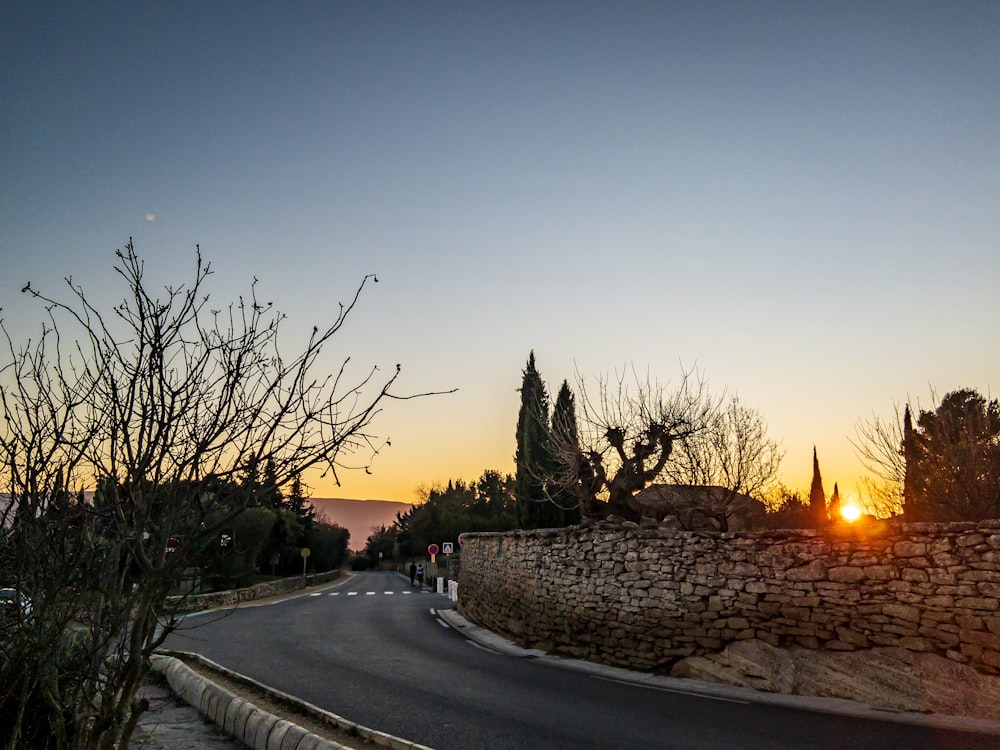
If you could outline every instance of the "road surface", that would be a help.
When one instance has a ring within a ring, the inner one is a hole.
[[[338,585],[282,601],[202,614],[188,619],[166,644],[168,648],[197,652],[233,670],[357,722],[441,750],[460,748],[539,750],[580,750],[584,748],[686,749],[711,748],[822,750],[877,748],[952,748],[966,750],[1000,747],[999,738],[890,722],[852,718],[726,698],[705,696],[606,679],[498,653],[472,643],[437,616],[438,610],[452,607],[448,597],[410,587],[408,579],[394,573],[368,572],[354,575]]]

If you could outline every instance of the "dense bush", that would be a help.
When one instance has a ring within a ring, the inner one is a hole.
[[[366,556],[360,555],[352,558],[350,565],[352,571],[362,571],[367,570],[372,567],[372,560]]]

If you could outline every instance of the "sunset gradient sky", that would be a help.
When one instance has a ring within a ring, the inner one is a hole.
[[[633,366],[666,383],[690,366],[762,413],[786,450],[782,480],[807,492],[815,444],[827,486],[851,495],[862,469],[850,443],[858,420],[890,413],[893,403],[966,386],[1000,396],[1000,3],[994,2],[502,2],[305,2],[38,3],[13,1],[0,8],[0,306],[12,332],[33,332],[41,311],[18,293],[25,281],[51,292],[67,274],[110,304],[123,296],[112,276],[113,253],[131,237],[159,285],[190,279],[196,243],[217,271],[212,288],[220,303],[238,296],[258,276],[262,293],[289,316],[284,333],[290,347],[333,317],[368,272],[378,274],[328,361],[403,368],[402,392],[459,388],[455,395],[389,404],[374,426],[393,441],[368,474],[344,473],[342,488],[312,479],[315,496],[412,500],[417,485],[512,469],[520,376],[530,349],[552,391],[579,372],[589,378]]]

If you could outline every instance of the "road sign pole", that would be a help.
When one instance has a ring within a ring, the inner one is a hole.
[[[306,547],[300,549],[300,551],[303,561],[303,580],[306,577],[307,563],[308,558],[311,552],[310,548]]]

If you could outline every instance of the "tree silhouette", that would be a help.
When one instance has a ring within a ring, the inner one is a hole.
[[[515,477],[515,499],[517,504],[518,518],[522,528],[537,528],[543,523],[543,508],[548,502],[544,480],[551,472],[551,446],[548,426],[549,416],[549,402],[545,386],[535,365],[535,354],[531,351],[524,371],[520,390],[521,400],[516,430]]]
[[[634,521],[641,519],[641,511],[631,503],[633,496],[660,476],[670,457],[676,441],[686,440],[706,429],[719,403],[709,395],[704,383],[685,372],[678,387],[672,391],[648,378],[644,381],[633,373],[635,382],[629,385],[622,374],[613,382],[605,378],[598,379],[595,394],[589,394],[582,379],[578,387],[582,404],[581,433],[578,443],[555,434],[552,469],[545,491],[561,498],[571,493],[585,516],[600,518],[612,515]]]
[[[113,269],[126,288],[124,301],[104,310],[68,277],[69,300],[56,299],[25,285],[23,292],[43,306],[45,319],[39,337],[18,345],[0,320],[6,345],[0,360],[0,489],[9,499],[0,510],[0,567],[7,583],[33,598],[30,620],[0,633],[0,745],[11,747],[100,749],[125,746],[143,708],[135,695],[151,654],[178,623],[166,600],[188,571],[212,559],[250,500],[240,487],[242,478],[258,480],[260,467],[270,466],[268,482],[278,487],[312,466],[336,476],[346,455],[379,450],[370,424],[389,399],[413,397],[394,394],[399,365],[383,376],[376,367],[356,373],[346,359],[330,376],[317,373],[322,352],[348,320],[371,277],[366,277],[329,327],[313,327],[300,353],[285,358],[278,349],[278,332],[284,316],[257,297],[255,280],[248,296],[220,309],[212,309],[207,286],[211,270],[198,251],[192,281],[154,293],[144,277],[144,265],[129,241]],[[93,502],[79,499],[87,486],[97,489]]]
[[[838,484],[835,481],[834,489],[829,502],[828,513],[828,520],[831,522],[836,522],[841,520],[841,501]]]
[[[895,509],[903,508],[906,521],[914,522],[972,521],[1000,517],[1000,405],[996,399],[988,400],[973,389],[965,388],[948,393],[939,403],[932,391],[932,409],[919,409],[908,404],[902,409],[896,405],[894,419],[886,420],[875,417],[857,426],[856,450],[887,496],[893,496]]]
[[[979,520],[1000,517],[1000,406],[996,400],[988,401],[972,389],[962,389],[947,394],[935,410],[921,411],[916,426],[910,433],[910,445],[904,438],[903,451],[906,457],[905,487],[908,493],[905,498],[907,520],[957,521],[962,520]]]
[[[814,528],[821,528],[828,520],[825,494],[822,481],[816,448],[814,445],[813,466],[813,472],[809,498],[809,507],[811,514]]]
[[[569,450],[575,455],[579,453],[579,430],[576,413],[575,398],[566,380],[564,380],[560,388],[552,414],[550,437],[553,446],[562,446],[562,450]],[[582,517],[582,509],[575,493],[555,484],[550,493],[551,503],[546,506],[552,514],[552,526],[565,526],[579,523]]]

